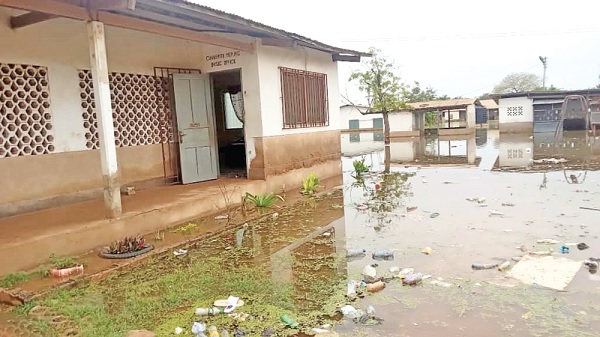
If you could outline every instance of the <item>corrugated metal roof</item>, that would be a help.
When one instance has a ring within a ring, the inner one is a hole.
[[[498,109],[499,107],[495,100],[491,99],[483,99],[485,100],[480,100],[481,105],[485,107],[487,109]]]
[[[313,49],[331,53],[360,56],[371,56],[371,54],[328,45],[304,36],[273,27],[229,13],[186,0],[137,0],[135,11],[121,10],[111,11],[123,15],[132,16],[153,21],[164,23],[182,28],[200,32],[223,34],[240,34],[260,38],[271,38],[292,41],[299,45]]]
[[[420,102],[410,103],[408,104],[414,109],[445,109],[457,107],[463,107],[469,105],[475,104],[479,100],[475,98],[467,98],[465,99],[460,99],[440,100]]]

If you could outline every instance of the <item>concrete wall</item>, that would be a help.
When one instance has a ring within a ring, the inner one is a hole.
[[[373,114],[365,115],[360,113],[359,108],[352,106],[341,106],[340,109],[340,126],[341,130],[345,130],[350,129],[350,120],[359,120],[359,129],[373,129],[373,120],[379,118],[383,118],[381,114]],[[362,108],[365,110],[367,108]]]
[[[86,23],[67,19],[55,19],[15,31],[10,29],[8,23],[11,15],[18,12],[0,7],[0,40],[2,44],[0,51],[0,63],[10,63],[38,65],[48,67],[51,119],[55,150],[50,154],[0,158],[0,176],[7,177],[6,192],[0,199],[1,204],[27,200],[46,199],[66,194],[89,192],[102,187],[99,158],[99,151],[87,148],[82,114],[78,70],[90,68]],[[106,26],[106,40],[109,71],[153,75],[153,66],[192,68],[200,69],[204,66],[199,55],[203,55],[202,45],[198,43]],[[124,184],[155,179],[163,177],[163,158],[160,144],[117,148],[121,178]],[[7,210],[0,207],[0,214]]]
[[[467,106],[467,128],[474,128],[476,125],[476,106],[472,104]]]
[[[390,132],[405,131],[414,131],[414,120],[413,113],[406,111],[397,112],[389,113]]]
[[[337,63],[333,62],[329,54],[301,48],[290,49],[258,46],[253,54],[193,42],[107,26],[105,30],[109,71],[153,75],[153,67],[193,68],[208,73],[240,68],[244,102],[246,150],[249,175],[261,179],[283,173],[296,169],[303,174],[313,165],[321,165],[322,178],[341,173],[340,160],[340,119]],[[0,176],[9,178],[3,195],[0,204],[0,216],[14,211],[23,202],[35,203],[39,201],[69,194],[96,195],[102,186],[98,151],[87,149],[82,114],[78,70],[90,68],[86,24],[75,20],[55,19],[15,31],[9,28],[10,16],[19,12],[0,7],[0,63],[32,64],[48,67],[52,119],[55,150],[50,154],[0,159]],[[324,127],[284,130],[282,126],[282,111],[279,67],[295,68],[327,74],[328,87],[329,125]],[[121,179],[124,184],[163,178],[163,158],[160,144],[117,148]],[[301,178],[294,176],[292,185],[301,185]],[[241,38],[245,43],[252,40]]]
[[[501,132],[516,132],[529,131],[533,129],[533,100],[527,97],[516,97],[512,98],[499,98],[499,123]],[[514,108],[518,111],[516,115],[514,113]],[[509,115],[509,110],[511,111],[510,116]]]
[[[525,135],[516,138],[512,137],[511,136],[510,141],[502,141],[502,136],[500,137],[499,150],[499,167],[524,167],[530,165],[533,159],[533,149],[534,143],[532,139]]]

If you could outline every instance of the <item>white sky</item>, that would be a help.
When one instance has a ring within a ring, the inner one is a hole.
[[[542,75],[543,67],[537,56],[548,57],[547,85],[551,84],[564,89],[585,89],[600,83],[600,1],[595,0],[518,0],[489,1],[483,0],[431,0],[401,1],[312,0],[290,1],[247,0],[193,0],[198,3],[318,40],[335,46],[364,51],[372,45],[396,62],[401,78],[407,82],[418,81],[450,96],[476,96],[489,91],[508,73],[526,71]],[[354,63],[340,63],[340,89],[342,94],[347,92],[353,101],[361,101],[361,96],[347,80],[351,71],[360,65]]]

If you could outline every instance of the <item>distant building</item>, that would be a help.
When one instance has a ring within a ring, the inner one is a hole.
[[[560,118],[560,113],[565,97],[572,95],[580,95],[587,98],[592,120],[600,113],[600,89],[591,89],[587,90],[563,91],[551,91],[515,93],[498,95],[496,98],[499,108],[499,124],[501,132],[555,132]],[[586,112],[582,111],[579,106],[574,106],[567,109],[568,114],[565,119],[564,128],[569,129],[586,129]]]
[[[489,128],[495,129],[498,128],[498,119],[499,107],[497,103],[492,99],[485,99],[480,101],[482,107],[477,107],[476,112],[476,124],[487,124]]]

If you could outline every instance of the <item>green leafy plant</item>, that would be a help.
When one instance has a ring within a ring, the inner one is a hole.
[[[363,173],[369,172],[369,167],[365,165],[365,158],[361,158],[363,159],[357,159],[353,161],[353,166],[356,174],[359,175]]]
[[[108,247],[107,252],[111,254],[121,254],[135,252],[143,249],[147,247],[145,240],[142,236],[137,236],[135,237],[125,237],[124,239],[115,241]]]
[[[313,173],[310,173],[307,178],[303,180],[302,193],[304,194],[311,195],[315,193],[319,185],[319,180],[317,176]]]
[[[6,288],[10,288],[14,286],[25,282],[29,280],[31,276],[30,274],[23,272],[14,272],[8,274],[1,279],[0,283],[0,287]]]
[[[71,257],[67,257],[61,258],[57,257],[54,253],[50,255],[50,260],[55,268],[58,269],[64,269],[74,267],[78,265],[78,264],[75,258]]]
[[[256,207],[265,208],[272,207],[277,200],[278,199],[284,202],[284,198],[278,195],[272,193],[268,194],[260,194],[254,195],[247,192],[244,198],[244,202],[251,203]]]
[[[186,233],[189,231],[196,229],[198,226],[199,225],[193,222],[191,222],[186,225],[181,226],[171,232],[174,233]],[[164,239],[164,234],[163,237]]]

